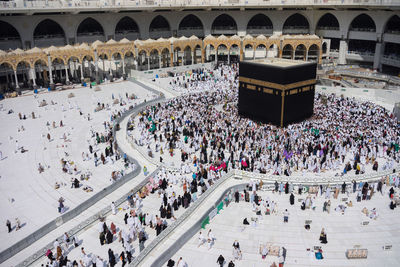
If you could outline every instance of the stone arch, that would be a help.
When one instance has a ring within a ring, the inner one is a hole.
[[[229,48],[231,47],[223,42],[222,42],[218,44],[216,51],[217,61],[221,60],[223,61],[227,61],[227,57],[224,53],[224,55],[220,55],[222,50],[223,52],[225,49],[228,54],[229,52]]]
[[[384,33],[389,33],[400,34],[400,16],[398,15],[392,15],[387,21],[384,28]]]
[[[295,61],[297,59],[302,60],[306,60],[307,50],[306,46],[303,44],[298,44],[295,49],[294,53],[294,57]]]
[[[149,32],[150,38],[156,39],[161,37],[166,38],[170,37],[171,35],[171,29],[170,24],[167,19],[163,16],[161,15],[157,15],[157,16],[153,18],[149,26]]]
[[[349,26],[349,31],[361,31],[376,32],[376,24],[372,17],[364,13],[362,13],[354,18],[351,22]]]
[[[213,21],[211,28],[211,34],[216,35],[224,34],[227,35],[232,35],[237,34],[237,24],[233,17],[227,14],[223,13],[215,18]]]
[[[156,48],[152,48],[149,55],[150,63],[150,69],[156,69],[162,67],[158,64],[160,63],[159,60],[160,51]]]
[[[216,53],[216,48],[214,44],[212,43],[208,43],[210,44],[205,45],[204,50],[205,62],[209,62],[213,60],[212,57],[212,53],[214,53],[214,59],[215,61]]]
[[[248,21],[246,29],[247,34],[260,35],[260,34],[267,35],[272,34],[273,30],[273,24],[270,18],[267,16],[261,13],[255,15]]]
[[[21,36],[17,29],[14,26],[7,22],[0,20],[0,49],[3,50],[22,48],[22,45]]]
[[[19,64],[23,63],[31,68],[32,68],[32,64],[28,61],[30,60],[22,59],[18,61],[15,63],[15,65],[17,68]]]
[[[250,59],[248,58],[254,58],[255,54],[255,49],[254,44],[250,43],[247,43],[244,47],[243,51],[244,55],[243,54],[244,58]]]
[[[8,65],[9,68],[13,70],[16,70],[16,66],[10,62],[6,61],[2,61],[1,63],[0,61],[0,66],[4,64]]]
[[[140,38],[140,31],[138,25],[135,20],[128,16],[123,16],[118,22],[115,27],[115,40],[118,41],[124,38],[128,39],[129,40],[135,40]]]
[[[75,58],[78,62],[79,64],[81,61],[81,60],[78,56],[74,55],[70,55],[66,58],[66,62],[68,62],[72,59]]]
[[[52,58],[51,59],[52,64],[54,62],[59,63],[62,64],[60,63],[64,64],[65,62],[65,60],[61,57],[57,57],[59,56]]]
[[[105,36],[104,27],[96,20],[90,17],[86,17],[88,18],[83,19],[78,25],[76,32],[78,43],[86,42],[90,43],[96,41],[96,40],[105,41]]]
[[[171,58],[170,49],[169,49],[165,47],[161,51],[161,60],[162,66],[163,68],[168,67],[170,67],[171,62]]]
[[[263,58],[267,57],[267,48],[265,44],[261,43],[260,43],[256,45],[254,51],[255,49],[255,57],[258,58]]]
[[[276,43],[273,43],[269,44],[267,51],[267,57],[273,57],[271,58],[279,57],[280,52],[279,49],[279,45],[276,44]]]
[[[187,45],[183,50],[183,59],[184,65],[188,65],[193,64],[192,59],[192,50],[191,46]]]
[[[283,25],[283,34],[309,34],[310,32],[310,24],[307,18],[303,15],[299,13],[295,13],[291,15],[290,15],[285,21]]]
[[[198,44],[193,47],[194,59],[194,64],[201,63],[202,59],[202,49],[200,44]]]
[[[44,63],[43,65],[48,66],[48,61],[43,59],[44,58],[38,58],[33,61],[33,65],[37,65],[35,64],[39,62]]]
[[[320,49],[318,45],[316,44],[311,44],[307,51],[307,60],[310,61],[314,61],[318,62],[319,60],[320,54]]]
[[[5,92],[3,93],[11,92],[14,90],[15,86],[15,80],[14,71],[16,68],[10,62],[6,61],[2,61],[1,63],[0,61],[0,67],[2,71],[2,75],[0,78],[0,91]]]
[[[67,45],[65,31],[61,25],[55,21],[51,19],[44,19],[38,23],[34,29],[33,34],[34,46],[41,47],[49,47],[49,38],[51,41],[52,45],[59,46]]]
[[[198,37],[204,37],[204,24],[200,18],[195,15],[191,14],[187,14],[179,23],[178,28],[178,35],[179,37],[184,36],[189,36],[194,35]]]
[[[291,44],[287,44],[283,47],[282,52],[282,58],[291,59],[293,58],[293,51],[294,53],[293,46]]]
[[[340,30],[340,24],[336,16],[331,13],[325,13],[324,15],[320,17],[318,21],[316,26],[316,30]]]

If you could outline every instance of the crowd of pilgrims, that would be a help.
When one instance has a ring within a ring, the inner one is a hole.
[[[158,235],[171,223],[176,220],[179,212],[183,212],[220,177],[220,175],[206,181],[202,176],[201,171],[189,172],[182,171],[174,172],[168,171],[163,168],[150,177],[148,182],[138,192],[129,194],[126,201],[119,210],[113,201],[111,205],[111,210],[114,215],[118,214],[123,217],[125,226],[121,225],[117,226],[112,221],[108,222],[104,220],[99,221],[97,226],[99,237],[99,241],[101,245],[111,244],[117,240],[122,246],[120,254],[116,253],[110,248],[108,249],[108,263],[111,267],[121,262],[122,266],[132,261],[135,255],[135,251],[139,253],[144,249],[146,240],[153,238]],[[50,250],[46,255],[49,261],[46,266],[92,266],[93,263],[97,266],[103,266],[107,261],[93,253],[85,253],[81,247],[80,259],[69,260],[67,257],[69,252],[74,248],[80,246],[80,243],[75,236],[72,240],[67,235],[59,249],[55,246],[54,254]],[[160,201],[160,206],[159,210],[151,209],[145,205],[146,199],[151,197]],[[135,240],[139,249],[135,249]]]
[[[343,175],[350,172],[361,174],[367,172],[393,169],[400,162],[400,131],[393,116],[382,107],[369,102],[360,102],[354,99],[329,95],[315,94],[314,114],[310,119],[281,128],[268,124],[258,123],[239,116],[236,108],[238,79],[237,65],[220,66],[213,71],[213,75],[206,75],[207,79],[195,72],[189,77],[181,76],[186,87],[203,91],[181,96],[145,109],[135,118],[131,118],[131,122],[136,128],[134,134],[136,143],[147,148],[148,155],[152,157],[160,156],[160,161],[164,160],[165,154],[173,155],[180,153],[182,167],[188,164],[202,164],[207,170],[230,169],[242,169],[256,172],[290,176],[293,172],[302,174],[311,173],[322,173],[331,171],[331,175]]]

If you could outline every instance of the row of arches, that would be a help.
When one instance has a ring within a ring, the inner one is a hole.
[[[49,19],[44,19],[34,28],[33,35],[34,46],[41,47],[48,46],[49,38],[54,46],[67,44],[66,35],[64,30],[56,21]],[[77,28],[76,33],[78,43],[85,42],[93,42],[96,40],[106,41],[105,33],[101,24],[93,18],[89,17],[81,22]],[[115,31],[115,37],[116,41],[126,38],[130,40],[140,39],[140,31],[137,23],[131,17],[125,16],[116,24]],[[273,32],[273,23],[269,17],[263,14],[256,14],[248,21],[246,29],[248,34],[255,35],[271,35]],[[179,36],[186,36],[195,35],[199,37],[204,37],[204,26],[201,20],[193,14],[189,14],[180,21],[177,34]],[[310,24],[306,17],[299,13],[295,13],[287,18],[283,26],[283,34],[306,34],[310,33]],[[232,35],[237,34],[238,29],[237,24],[234,18],[227,14],[222,14],[213,20],[211,28],[211,34],[216,35]],[[151,22],[149,28],[150,38],[171,37],[172,33],[170,24],[164,16],[158,14]],[[21,47],[21,37],[17,30],[10,24],[4,21],[0,21],[0,41],[8,41],[13,48]],[[373,19],[367,14],[361,14],[353,19],[349,27],[349,31],[359,31],[376,32],[376,25]],[[337,18],[331,13],[325,13],[319,20],[316,26],[316,31],[321,30],[340,30],[340,24]],[[400,33],[400,17],[395,15],[387,20],[384,33]]]
[[[261,35],[255,38],[249,35],[242,39],[237,35],[229,37],[223,35],[216,37],[210,35],[202,40],[193,36],[189,38],[185,37],[153,40],[149,39],[144,41],[138,40],[132,42],[124,39],[119,42],[112,40],[105,43],[97,41],[90,46],[84,44],[73,46],[68,45],[63,47],[51,47],[44,49],[35,48],[27,51],[17,49],[8,53],[2,52],[0,59],[0,86],[4,88],[17,88],[22,87],[29,88],[56,83],[80,82],[86,79],[94,80],[117,77],[130,73],[130,69],[139,70],[147,70],[217,61],[233,62],[246,57],[246,50],[254,50],[254,58],[278,57],[320,61],[319,48],[322,42],[318,37],[309,36],[302,39],[285,36],[267,38]],[[313,58],[311,51],[318,50]],[[276,51],[272,56],[266,51]],[[259,56],[261,50],[265,51]],[[14,86],[10,85],[14,82]]]

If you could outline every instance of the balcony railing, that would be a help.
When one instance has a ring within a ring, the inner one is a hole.
[[[6,12],[5,11],[14,9],[18,10],[23,9],[56,9],[61,8],[65,9],[90,8],[124,8],[129,7],[134,8],[169,7],[191,7],[196,6],[200,7],[209,6],[277,6],[321,6],[342,5],[357,6],[361,5],[366,6],[400,6],[400,1],[396,0],[114,0],[92,1],[64,0],[51,1],[53,0],[39,1],[17,0],[12,1],[0,1],[0,11]]]

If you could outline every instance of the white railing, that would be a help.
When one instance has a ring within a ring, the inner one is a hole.
[[[209,6],[288,6],[330,6],[334,5],[365,6],[400,6],[400,1],[396,0],[151,0],[111,0],[89,1],[67,0],[53,0],[39,1],[16,0],[12,1],[1,1],[0,6],[2,12],[12,9],[40,9],[69,8],[73,9],[80,8],[120,8],[131,7],[140,8],[163,7],[191,7],[196,6],[200,7]]]

